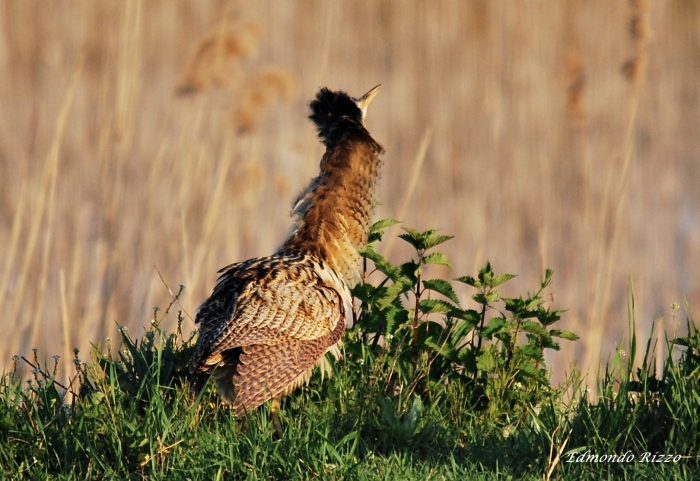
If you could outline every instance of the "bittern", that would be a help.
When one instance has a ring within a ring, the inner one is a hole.
[[[326,149],[320,161],[320,172],[298,198],[291,213],[298,219],[291,234],[274,254],[229,265],[219,271],[220,276],[211,296],[199,308],[195,321],[199,326],[199,335],[189,367],[191,388],[195,396],[200,392],[208,377],[212,376],[223,401],[231,406],[237,415],[243,415],[272,398],[271,417],[278,436],[283,434],[278,412],[281,398],[309,380],[315,364],[325,371],[331,370],[325,355],[330,352],[338,360],[340,352],[337,346],[346,327],[352,320],[352,299],[349,288],[359,275],[360,250],[367,244],[383,148],[372,137],[365,126],[366,108],[379,90],[379,84],[357,100],[344,92],[321,88],[310,105],[312,120]]]

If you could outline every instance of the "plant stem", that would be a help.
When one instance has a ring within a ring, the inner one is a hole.
[[[482,305],[482,307],[480,324],[480,328],[478,334],[478,342],[475,354],[477,357],[480,351],[482,344],[482,334],[485,322],[485,315],[487,308],[488,304],[487,302]],[[484,292],[485,297],[488,295]]]
[[[417,276],[416,288],[415,293],[415,303],[413,325],[413,356],[414,374],[417,370],[418,366],[418,336],[419,316],[420,298],[422,294],[421,287],[421,273],[419,269]]]

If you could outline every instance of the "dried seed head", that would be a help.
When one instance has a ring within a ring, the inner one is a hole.
[[[584,67],[579,54],[577,50],[571,50],[567,56],[567,100],[566,107],[569,117],[576,122],[584,122],[586,117],[585,101],[586,87],[587,81]]]
[[[238,61],[246,57],[253,55],[257,46],[257,40],[260,35],[260,29],[258,25],[252,22],[235,24],[228,32],[216,32],[203,37],[193,50],[186,65],[181,74],[181,78],[176,91],[180,95],[191,94],[212,86],[219,87],[224,86],[235,80],[239,75]]]
[[[638,14],[637,15],[633,15],[630,21],[629,29],[630,35],[632,40],[636,42],[642,42],[646,40],[648,32],[648,28],[645,15]]]
[[[630,83],[634,83],[639,77],[645,66],[645,60],[641,57],[636,57],[629,60],[622,65],[621,71],[624,76]]]
[[[240,132],[248,132],[254,130],[257,126],[261,116],[265,110],[279,100],[287,101],[293,98],[297,88],[297,81],[295,76],[286,70],[277,68],[267,68],[249,78],[242,90],[233,112],[233,120],[236,130]]]

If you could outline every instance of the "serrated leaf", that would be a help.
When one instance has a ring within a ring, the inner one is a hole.
[[[501,330],[507,324],[507,320],[502,317],[495,317],[490,319],[487,326],[482,333],[482,337],[486,338],[490,338],[495,333]]]
[[[477,288],[481,288],[483,284],[482,285],[481,281],[471,276],[462,276],[455,279],[457,281],[471,286]]]
[[[382,309],[387,307],[397,298],[404,293],[410,290],[412,286],[412,282],[405,280],[399,280],[395,282],[387,288],[386,298],[377,301],[377,305]]]
[[[384,230],[388,227],[392,226],[396,224],[400,223],[400,221],[392,219],[384,219],[374,223],[370,228],[368,240],[368,243],[370,243],[381,240],[384,234]]]
[[[372,261],[376,269],[383,273],[389,278],[395,281],[401,277],[401,272],[400,268],[385,260],[385,258],[369,247],[360,252],[362,256]]]
[[[534,317],[538,314],[534,311],[545,302],[538,295],[533,298],[523,299],[522,297],[516,298],[503,298],[505,305],[507,311],[517,314],[524,318]]]
[[[435,313],[443,313],[450,312],[457,307],[446,301],[439,300],[433,299],[425,299],[420,301],[419,305],[420,311],[426,314]]]
[[[413,283],[417,282],[417,277],[421,270],[421,266],[414,258],[408,261],[401,264],[400,269],[401,273],[407,278],[411,280]]]
[[[565,311],[564,310],[550,311],[540,306],[537,313],[537,318],[543,326],[548,326],[560,320],[561,316]]]
[[[468,324],[474,325],[479,322],[480,318],[480,314],[476,310],[470,309],[465,310],[461,309],[455,309],[450,312],[450,316],[464,321]]]
[[[518,276],[511,274],[500,274],[502,275],[495,276],[491,281],[489,285],[489,286],[493,288],[498,286]]]
[[[542,369],[538,368],[532,363],[524,362],[519,366],[520,370],[523,374],[534,378],[539,380],[543,380],[543,374]]]
[[[500,297],[500,292],[496,290],[493,290],[486,295],[485,298],[489,303],[498,301]]]
[[[402,228],[406,233],[399,236],[402,239],[409,243],[419,252],[423,252],[447,241],[453,238],[455,236],[436,235],[437,230],[433,229],[422,232],[408,228]]]
[[[374,233],[379,232],[391,226],[401,223],[401,221],[393,219],[384,219],[376,222],[370,227],[370,233]]]
[[[566,330],[563,331],[554,329],[549,331],[550,335],[554,337],[557,337],[568,340],[573,341],[580,339],[580,337],[574,333],[570,331]]]
[[[407,233],[398,235],[398,237],[412,245],[416,250],[424,250],[423,243],[424,239],[422,233],[414,229],[404,227],[403,230]]]
[[[377,253],[370,244],[360,251],[360,254],[364,257],[371,260],[376,263],[387,262],[381,254]]]
[[[435,264],[442,265],[447,267],[452,268],[452,265],[445,254],[440,252],[435,252],[428,255],[423,258],[423,264]]]
[[[521,325],[521,329],[526,332],[540,336],[546,338],[550,337],[549,332],[545,329],[538,323],[531,321],[524,321]]]
[[[541,362],[543,360],[543,356],[542,349],[538,346],[530,343],[520,346],[519,345],[519,349],[522,354],[528,358]]]
[[[448,241],[454,238],[454,236],[446,235],[433,235],[432,233],[427,236],[426,237],[424,242],[426,246],[425,249],[426,250],[430,249]]]
[[[372,285],[367,283],[359,283],[352,287],[351,292],[353,296],[361,301],[369,304],[374,293],[376,288]]]
[[[389,334],[393,335],[398,327],[408,320],[408,312],[406,309],[398,308],[394,306],[390,306],[386,309],[385,326],[385,334]]]
[[[494,356],[492,351],[493,347],[489,345],[484,348],[479,355],[476,363],[478,369],[488,372],[492,372],[496,369],[497,365],[496,360]]]
[[[450,282],[442,279],[432,279],[423,281],[424,288],[437,292],[446,297],[455,303],[459,303],[458,298]]]
[[[481,269],[480,270],[478,274],[478,279],[483,283],[488,285],[488,283],[493,277],[493,272],[492,267],[490,261],[487,261],[485,267]]]

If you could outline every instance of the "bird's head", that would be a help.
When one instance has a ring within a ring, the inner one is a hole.
[[[342,91],[332,91],[325,87],[320,89],[315,98],[310,104],[311,112],[310,118],[316,126],[320,137],[327,146],[334,145],[342,139],[347,132],[358,129],[365,130],[364,122],[366,117],[367,107],[380,88],[381,84],[375,87],[359,98],[354,98]]]

